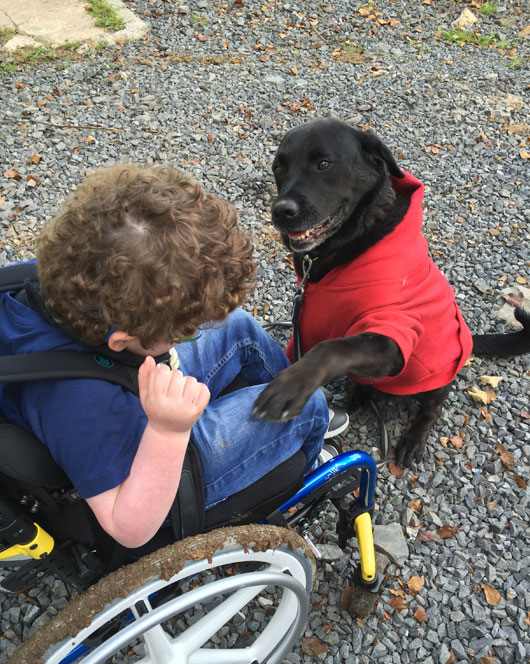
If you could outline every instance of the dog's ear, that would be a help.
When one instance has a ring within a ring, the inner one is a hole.
[[[359,132],[358,137],[361,143],[362,149],[368,153],[372,158],[381,159],[386,163],[389,173],[397,178],[401,178],[405,177],[403,173],[397,164],[392,154],[389,149],[376,135],[369,132]]]

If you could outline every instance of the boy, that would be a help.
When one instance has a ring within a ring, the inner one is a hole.
[[[207,508],[248,486],[302,448],[309,469],[319,453],[330,418],[322,392],[315,393],[299,418],[287,423],[264,423],[250,415],[257,395],[277,372],[289,365],[281,348],[250,316],[237,308],[253,286],[254,270],[251,243],[237,226],[237,213],[229,203],[205,193],[197,182],[172,168],[122,164],[99,170],[88,178],[66,202],[64,210],[45,226],[37,242],[37,266],[41,292],[29,292],[25,302],[5,293],[0,296],[0,351],[6,354],[50,350],[84,350],[104,343],[123,360],[139,367],[139,397],[107,381],[81,379],[38,381],[0,385],[0,403],[7,418],[34,433],[49,449],[104,528],[115,540],[127,547],[140,547],[155,534],[168,514],[178,488],[184,455],[192,434],[202,462]],[[218,395],[239,374],[249,386],[224,396]],[[173,370],[161,363],[171,350]],[[178,344],[178,361],[172,346]]]

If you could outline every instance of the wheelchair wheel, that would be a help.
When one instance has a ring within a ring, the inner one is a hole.
[[[98,664],[121,661],[149,664],[279,664],[300,636],[304,628],[309,606],[309,598],[315,573],[315,562],[303,539],[291,530],[267,525],[251,525],[221,529],[174,543],[114,572],[73,600],[53,619],[17,649],[9,663],[44,662],[48,664]]]

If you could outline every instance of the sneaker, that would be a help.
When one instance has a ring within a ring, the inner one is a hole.
[[[312,472],[325,463],[338,455],[340,451],[334,444],[324,443],[324,444],[320,452],[311,469]]]
[[[329,413],[329,423],[328,428],[324,436],[324,440],[337,436],[345,431],[349,425],[349,417],[347,412],[337,407],[328,407]]]

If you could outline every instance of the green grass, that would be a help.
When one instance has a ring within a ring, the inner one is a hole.
[[[479,11],[481,14],[488,15],[494,14],[497,10],[497,7],[495,3],[488,0],[488,1],[483,4],[480,8]]]
[[[48,61],[57,59],[57,55],[54,50],[50,49],[46,49],[44,46],[40,46],[35,49],[24,51],[25,62],[31,66],[32,66]]]
[[[15,63],[7,62],[4,62],[0,63],[0,73],[4,74],[11,73],[15,72],[17,70],[17,66]]]
[[[493,47],[503,49],[509,48],[510,44],[505,40],[499,39],[496,31],[494,30],[488,35],[479,35],[470,31],[458,29],[452,29],[450,30],[442,31],[440,34],[441,38],[445,41],[459,45],[467,44],[476,46],[482,49]]]
[[[78,48],[81,44],[81,41],[70,41],[72,42],[67,42],[61,45],[61,48],[67,50],[74,50]]]
[[[4,44],[17,34],[17,30],[15,28],[1,27],[0,28],[0,44]]]
[[[510,58],[509,63],[508,61],[507,67],[510,68],[519,69],[522,65],[523,62],[521,58],[517,57],[512,57],[514,58]]]
[[[207,17],[204,17],[191,13],[193,14],[190,14],[192,20],[202,25],[208,24],[209,20]]]
[[[89,11],[95,19],[96,25],[110,31],[117,31],[123,29],[124,25],[124,21],[118,15],[116,10],[104,0],[86,0],[88,6],[87,11]]]

